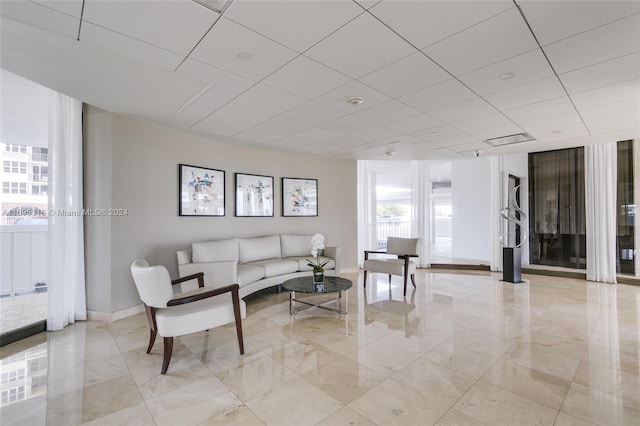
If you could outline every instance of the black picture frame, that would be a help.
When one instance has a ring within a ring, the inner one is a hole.
[[[287,217],[301,217],[318,216],[318,180],[311,178],[298,178],[282,177],[282,216]]]
[[[179,216],[197,216],[201,217],[214,216],[225,216],[225,171],[221,170],[184,164],[179,164],[179,189],[178,194]]]
[[[274,217],[274,177],[270,176],[242,173],[235,173],[235,217]]]

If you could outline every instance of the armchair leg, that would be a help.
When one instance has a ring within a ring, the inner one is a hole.
[[[156,336],[157,336],[157,332],[154,330],[150,329],[150,335],[149,344],[146,353],[149,354],[155,342]]]
[[[232,298],[234,310],[235,323],[236,327],[237,335],[239,346],[240,354],[244,354],[244,349],[242,328],[241,317],[241,312],[239,300],[239,296],[237,288],[232,291]]]
[[[414,287],[415,289],[416,287],[415,278],[415,274],[411,274],[411,281]]]
[[[403,294],[406,298],[407,284],[407,276],[405,273],[404,278],[404,292]]]
[[[364,270],[363,279],[364,288],[366,288],[367,276],[367,272],[368,271]]]
[[[162,368],[160,373],[164,375],[167,372],[170,361],[172,355],[173,343],[173,337],[164,337],[164,354]]]
[[[391,285],[392,276],[393,275],[389,274],[389,285]]]

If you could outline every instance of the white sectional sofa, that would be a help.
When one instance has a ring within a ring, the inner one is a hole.
[[[233,238],[192,243],[191,249],[177,251],[179,273],[181,277],[200,272],[204,273],[205,286],[216,288],[236,283],[240,286],[239,295],[243,297],[265,288],[280,284],[288,279],[303,276],[312,276],[312,268],[308,266],[308,259],[313,259],[311,255],[311,235],[298,235],[281,234],[250,238]],[[324,268],[325,274],[338,276],[339,270],[340,247],[326,247],[318,256],[319,262],[330,260]]]

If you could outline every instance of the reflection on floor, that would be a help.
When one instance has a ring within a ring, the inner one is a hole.
[[[111,323],[80,322],[59,332],[43,333],[1,349],[2,393],[1,424],[56,425],[92,424],[227,425],[345,425],[427,425],[502,424],[525,425],[637,425],[640,414],[640,287],[592,283],[575,279],[525,275],[527,283],[518,285],[501,282],[499,273],[418,270],[416,290],[410,289],[407,298],[403,298],[400,277],[395,277],[390,291],[384,275],[375,276],[364,292],[360,275],[344,275],[358,283],[349,291],[347,316],[313,309],[289,318],[288,295],[267,291],[248,297],[248,315],[244,323],[246,355],[239,356],[233,325],[177,339],[168,375],[159,375],[163,343],[157,342],[150,356],[145,353],[148,331],[144,314]]]
[[[33,324],[47,319],[47,292],[42,293],[35,293],[27,294],[11,297],[4,297],[0,298],[0,334],[1,334]]]

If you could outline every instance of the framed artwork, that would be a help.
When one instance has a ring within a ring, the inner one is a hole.
[[[274,214],[274,201],[273,194],[274,178],[270,176],[255,175],[251,174],[235,173],[235,216],[240,217],[272,217]]]
[[[225,216],[225,171],[183,164],[179,164],[179,216]]]
[[[318,186],[317,179],[291,178],[282,178],[282,216],[318,216]]]

